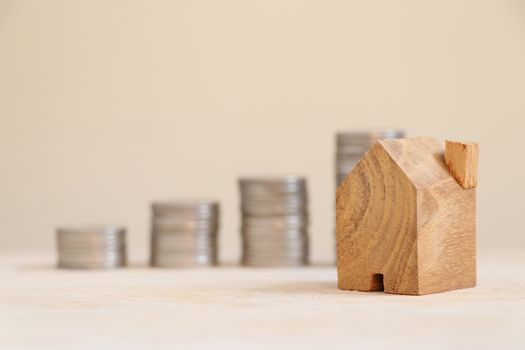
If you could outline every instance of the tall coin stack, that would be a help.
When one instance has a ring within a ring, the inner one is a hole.
[[[159,202],[153,203],[152,208],[153,215],[152,220],[151,245],[151,266],[158,267],[193,267],[217,265],[218,261],[217,243],[219,224],[219,204],[214,201],[203,200],[201,201],[185,201]]]
[[[85,269],[106,269],[126,266],[126,230],[124,227],[108,225],[106,226],[90,226],[68,227],[61,227],[57,229],[58,268]]]
[[[260,178],[241,178],[239,182],[241,199],[242,224],[241,228],[242,244],[242,256],[241,261],[243,265],[248,266],[270,267],[277,266],[299,266],[308,264],[308,213],[307,186],[305,178],[296,176],[286,176],[282,177]]]
[[[405,134],[403,130],[391,129],[378,129],[376,130],[369,130],[341,132],[336,134],[336,186],[340,184],[342,181],[350,172],[356,164],[362,157],[366,151],[370,149],[376,141],[380,139],[399,138],[403,138]]]

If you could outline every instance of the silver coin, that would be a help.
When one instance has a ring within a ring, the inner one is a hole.
[[[308,258],[294,259],[257,259],[246,257],[241,260],[241,264],[245,266],[252,267],[265,267],[269,268],[282,267],[299,267],[308,265]]]
[[[405,134],[403,130],[396,129],[390,128],[374,128],[376,129],[357,130],[357,129],[339,132],[336,135],[336,143],[355,143],[374,142],[379,139],[398,138],[403,138]]]
[[[217,238],[207,237],[200,237],[202,238],[194,237],[185,237],[180,238],[166,237],[155,237],[150,241],[156,246],[160,246],[164,245],[171,246],[204,246],[213,245],[217,243]]]
[[[242,194],[242,198],[260,198],[262,199],[274,197],[276,198],[290,196],[307,197],[307,193],[304,187],[279,188],[280,187],[275,188],[271,186],[258,185],[256,186],[240,186],[240,190]]]
[[[217,256],[214,252],[210,250],[194,251],[191,250],[187,251],[163,250],[158,250],[153,256],[157,259],[161,259],[184,260],[193,260],[198,258],[205,259],[213,259]]]
[[[281,237],[299,237],[308,235],[308,228],[305,224],[304,226],[288,227],[266,226],[268,227],[261,226],[257,227],[251,226],[241,226],[241,235],[247,237],[267,237],[267,239],[277,239]]]
[[[282,258],[286,257],[291,258],[295,258],[307,256],[308,252],[308,247],[304,247],[300,249],[290,250],[284,249],[274,250],[268,249],[262,250],[248,249],[248,248],[243,251],[243,255],[245,256],[261,258]]]
[[[213,238],[218,236],[218,232],[216,230],[212,231],[204,231],[206,230],[198,231],[192,231],[194,232],[186,231],[166,231],[152,230],[152,237],[158,238],[175,239],[188,239],[193,238],[200,239],[209,238]]]
[[[125,240],[121,238],[117,239],[92,239],[88,237],[84,237],[76,239],[57,239],[56,244],[66,247],[69,246],[104,246],[108,247],[123,244],[125,244]]]
[[[268,242],[268,244],[272,243],[277,244],[285,244],[289,242],[307,242],[308,240],[307,235],[305,231],[295,231],[289,234],[285,232],[278,234],[242,234],[243,242],[253,243],[257,244],[261,243],[262,244]]]
[[[61,261],[57,263],[57,267],[59,268],[80,269],[105,269],[118,268],[125,267],[125,263],[123,262],[98,263],[94,263],[72,262],[65,262]]]
[[[159,232],[153,231],[151,238],[158,241],[170,241],[174,242],[195,241],[209,241],[217,239],[217,234],[203,231],[200,233],[189,233],[185,232],[183,233],[179,232],[171,233],[163,232]]]
[[[270,257],[275,256],[303,256],[308,249],[308,244],[288,245],[268,245],[264,246],[260,244],[255,245],[251,244],[242,244],[243,252],[251,256],[266,256]]]
[[[285,232],[281,234],[242,234],[243,242],[258,244],[266,244],[264,243],[273,244],[286,244],[289,242],[307,242],[308,240],[307,236],[305,231],[294,231],[289,234]]]
[[[58,258],[57,266],[61,268],[79,268],[86,269],[111,268],[125,266],[126,262],[126,228],[116,225],[87,225],[83,226],[67,226],[57,228],[56,239]]]
[[[74,269],[106,269],[117,268],[126,266],[126,262],[124,258],[123,260],[113,261],[91,262],[68,261],[64,261],[60,260],[57,265],[59,268]]]
[[[284,254],[278,255],[262,254],[258,255],[250,253],[243,253],[241,260],[241,262],[249,260],[254,261],[262,261],[260,262],[267,261],[275,262],[284,261],[308,261],[308,253],[301,254],[283,255]]]
[[[298,209],[292,208],[280,208],[276,207],[272,208],[265,207],[261,207],[256,209],[254,208],[243,208],[241,211],[243,215],[253,216],[258,217],[281,216],[292,215],[300,213],[307,214],[307,208]]]
[[[118,265],[126,260],[124,256],[112,257],[88,257],[84,256],[84,257],[80,256],[76,257],[70,256],[62,256],[58,258],[59,264],[86,264],[109,265]]]
[[[154,216],[167,216],[192,219],[207,219],[216,218],[219,214],[219,203],[213,200],[174,200],[170,201],[157,201],[152,204],[152,211]]]
[[[111,242],[77,242],[79,241],[72,242],[68,242],[58,241],[57,244],[58,249],[62,250],[71,248],[72,249],[80,249],[84,248],[91,249],[107,249],[111,250],[119,248],[125,247],[125,242],[121,241]]]
[[[295,223],[291,222],[284,222],[278,219],[286,215],[255,216],[247,216],[245,215],[241,222],[240,228],[250,230],[290,230],[307,229],[309,224],[308,216],[305,215],[303,220]],[[251,219],[261,219],[261,221],[257,222],[252,221]],[[249,218],[250,220],[246,219]]]
[[[219,239],[215,238],[205,238],[207,237],[199,238],[182,238],[178,239],[172,238],[166,237],[168,238],[152,238],[151,243],[157,246],[160,246],[164,245],[169,246],[201,246],[216,245]]]
[[[151,245],[151,249],[155,251],[170,250],[180,250],[198,252],[198,250],[203,250],[212,251],[216,249],[218,245],[216,242],[190,242],[178,243],[157,241],[153,241]]]
[[[56,241],[61,243],[68,244],[73,244],[77,243],[84,244],[108,244],[125,241],[125,233],[103,235],[99,234],[87,234],[82,233],[76,234],[71,234],[57,233],[56,237]]]
[[[157,267],[177,267],[212,266],[217,264],[217,258],[219,219],[219,204],[214,201],[198,201],[177,200],[166,202],[156,202],[152,204],[151,242],[150,265]]]
[[[257,200],[245,201],[241,202],[241,211],[248,209],[255,210],[258,208],[282,208],[289,211],[296,210],[300,211],[306,209],[308,206],[308,202],[305,200],[297,200],[292,200],[287,201],[275,200],[271,201],[267,200],[263,200],[255,201]]]
[[[122,267],[126,265],[126,257],[120,257],[119,258],[109,259],[82,259],[60,258],[58,260],[58,266],[62,267],[69,266],[77,266],[79,267],[83,266],[86,268],[90,266],[99,267],[111,267],[109,266],[118,267]]]
[[[336,169],[338,173],[344,173],[348,172],[353,169],[354,166],[358,163],[359,159],[355,159],[357,160],[351,161],[345,160],[344,162],[340,161],[341,162],[338,162]]]
[[[259,229],[280,230],[298,229],[307,228],[308,224],[308,216],[304,215],[292,215],[290,216],[257,217],[249,216],[243,217],[241,226],[241,230]]]
[[[271,178],[239,178],[239,187],[241,195],[241,210],[242,218],[241,222],[242,252],[241,262],[247,266],[295,266],[304,265],[308,259],[308,199],[306,179],[301,177],[281,178]]]
[[[218,264],[216,256],[202,255],[198,256],[178,257],[173,257],[161,255],[151,256],[151,266],[158,267],[174,268],[183,267],[196,267],[213,266]]]
[[[183,251],[161,250],[157,250],[153,256],[157,258],[179,260],[198,259],[202,260],[204,259],[216,257],[218,255],[214,251],[208,250],[193,250]]]
[[[281,194],[273,194],[269,193],[261,194],[252,194],[243,192],[240,197],[240,201],[241,205],[262,205],[269,204],[271,205],[276,204],[281,205],[286,204],[290,205],[297,204],[305,204],[309,202],[308,198],[308,194],[304,193],[294,193],[285,195]]]
[[[239,186],[242,193],[246,195],[260,195],[262,196],[270,194],[302,193],[306,191],[306,178],[294,175],[285,175],[287,176],[263,177],[243,177],[239,179]]]
[[[154,255],[155,254],[171,254],[175,256],[187,254],[195,256],[201,254],[211,255],[215,254],[216,247],[210,246],[206,247],[186,246],[156,246],[152,247],[155,251]]]
[[[59,235],[64,234],[101,234],[105,235],[114,234],[122,234],[127,230],[123,226],[115,225],[84,225],[82,226],[62,226],[57,228],[57,232]]]
[[[75,257],[75,256],[82,257],[102,257],[107,258],[105,257],[121,256],[125,254],[125,250],[121,249],[107,250],[97,250],[89,249],[79,250],[81,249],[73,250],[68,249],[64,250],[60,250],[58,253],[58,257],[68,257],[66,256]]]
[[[70,244],[112,244],[121,242],[125,241],[124,236],[114,237],[116,236],[110,237],[112,236],[102,237],[95,237],[87,235],[79,234],[74,235],[69,235],[70,237],[57,236],[57,243]]]
[[[213,220],[184,220],[184,219],[169,217],[158,217],[152,220],[152,230],[159,232],[165,231],[168,232],[172,231],[175,232],[183,232],[204,231],[216,232],[219,228],[219,223],[217,219]]]

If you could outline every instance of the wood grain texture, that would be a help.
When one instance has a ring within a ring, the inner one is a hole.
[[[479,146],[475,143],[465,143],[454,141],[448,141],[447,139],[445,150],[445,162],[451,173],[462,187],[468,189],[477,187],[477,176],[478,162]]]
[[[419,295],[475,286],[476,280],[475,231],[475,189],[464,190],[449,173],[444,161],[444,151],[441,143],[429,138],[379,140],[356,166],[338,188],[336,197],[337,223],[337,255],[339,287],[342,289],[368,291],[384,289],[388,293]]]
[[[363,293],[342,291],[337,288],[335,268],[328,264],[299,268],[254,269],[228,264],[222,268],[184,269],[148,269],[146,255],[131,255],[131,268],[99,271],[74,271],[55,268],[55,251],[25,253],[1,252],[0,261],[0,350],[140,349],[206,349],[251,350],[386,349],[390,350],[459,349],[491,350],[496,349],[525,349],[523,326],[525,322],[525,256],[522,245],[502,250],[479,251],[479,284],[477,288],[430,295],[421,298],[381,293]]]
[[[337,222],[337,255],[339,288],[352,290],[371,291],[383,289],[375,282],[374,274],[383,274],[384,290],[391,293],[418,294],[417,265],[416,189],[406,176],[390,157],[380,143],[376,143],[338,188],[336,200]]]

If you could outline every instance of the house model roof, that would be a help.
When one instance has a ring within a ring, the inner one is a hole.
[[[387,139],[379,140],[376,145],[382,147],[410,180],[416,189],[420,189],[429,187],[447,180],[455,181],[445,164],[444,155],[444,145],[435,139],[424,137],[417,138],[395,139]]]

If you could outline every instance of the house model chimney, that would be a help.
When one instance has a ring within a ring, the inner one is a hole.
[[[477,185],[477,173],[479,148],[477,143],[465,143],[447,140],[445,150],[445,162],[451,174],[461,186],[465,189],[475,188]]]

